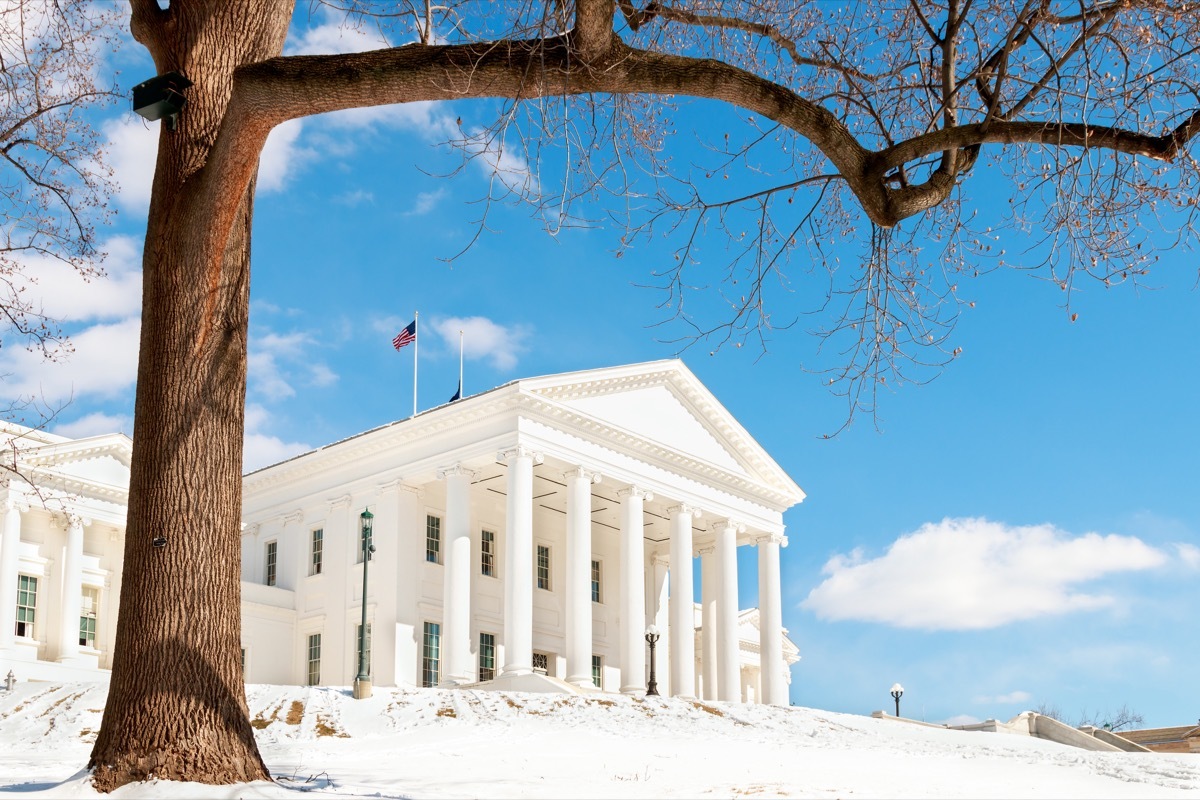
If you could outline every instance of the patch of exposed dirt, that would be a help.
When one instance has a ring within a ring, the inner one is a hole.
[[[282,707],[282,702],[271,711],[269,718],[264,716],[260,713],[251,722],[252,727],[258,730],[263,730],[278,719],[278,714]]]
[[[349,734],[337,728],[325,715],[317,714],[317,719],[315,729],[317,736],[325,737],[350,738]]]
[[[696,709],[702,710],[712,715],[720,717],[726,716],[724,712],[717,708],[697,701],[693,701],[692,704]]]
[[[285,719],[285,723],[289,725],[299,725],[303,716],[305,707],[303,702],[297,700],[292,702]]]
[[[442,707],[437,710],[436,715],[438,717],[443,717],[456,718],[457,716],[456,711],[451,707]]]

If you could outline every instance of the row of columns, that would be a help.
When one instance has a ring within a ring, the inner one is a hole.
[[[61,601],[59,605],[59,631],[58,660],[67,662],[77,659],[80,654],[79,636],[83,585],[83,565],[84,525],[90,522],[75,514],[68,514],[66,518],[66,539],[63,560]],[[0,650],[9,649],[15,642],[16,616],[19,570],[19,551],[21,539],[21,513],[30,509],[10,497],[4,501],[4,515],[2,531],[0,535]],[[47,587],[39,581],[38,592],[40,617],[46,607]]]
[[[499,453],[499,459],[507,464],[507,556],[505,562],[503,676],[521,676],[533,671],[533,466],[542,463],[542,456],[522,446]],[[714,546],[701,551],[703,575],[703,651],[705,698],[733,702],[740,700],[736,538],[745,527],[730,519],[717,524]],[[470,599],[470,483],[475,473],[458,465],[438,472],[446,487],[442,653],[444,686],[471,682]],[[592,686],[591,537],[591,487],[602,477],[580,466],[565,473],[567,497],[565,596],[565,634],[566,682],[580,686]],[[619,544],[619,659],[622,693],[642,692],[645,688],[645,558],[643,548],[643,503],[654,495],[633,485],[617,492],[621,502]],[[670,694],[691,698],[695,687],[693,543],[693,520],[702,513],[694,506],[680,504],[670,508],[670,575],[668,656]],[[786,685],[783,680],[778,548],[781,537],[764,537],[759,544],[762,702],[786,704]]]

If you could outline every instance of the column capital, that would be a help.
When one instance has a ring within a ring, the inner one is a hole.
[[[302,509],[295,509],[284,514],[281,519],[283,525],[297,524],[303,521],[304,513]]]
[[[697,554],[700,556],[704,556],[713,554],[716,550],[715,545],[711,544],[697,549]]]
[[[721,530],[732,530],[738,534],[746,532],[746,525],[736,519],[728,518],[713,521],[710,526],[710,530],[718,531]]]
[[[352,502],[352,498],[350,494],[346,494],[339,497],[327,499],[326,501],[329,507],[330,512],[334,511],[340,508],[348,508]]]
[[[29,504],[20,498],[10,494],[3,502],[3,509],[6,511],[16,510],[23,513],[29,512],[30,508]]]
[[[757,545],[774,543],[778,544],[782,547],[786,547],[788,541],[786,536],[781,533],[775,532],[757,535],[753,539],[753,544]]]
[[[517,445],[513,447],[498,451],[497,460],[502,462],[507,463],[516,458],[525,457],[531,458],[535,466],[544,463],[544,455],[529,448],[523,445]]]
[[[632,485],[626,488],[617,490],[617,496],[622,499],[629,497],[640,498],[647,501],[652,501],[654,498],[654,493],[636,485]]]
[[[563,473],[563,478],[568,479],[574,477],[583,478],[593,485],[602,483],[602,475],[597,471],[589,470],[582,466],[578,466],[570,469]]]
[[[655,553],[652,557],[652,561],[653,565],[669,568],[670,564],[669,555],[659,553]]]
[[[477,475],[476,471],[465,467],[459,462],[450,466],[438,468],[436,472],[438,480],[444,480],[450,477],[464,476],[471,480]]]
[[[688,516],[695,518],[699,518],[703,511],[698,507],[684,503],[680,503],[667,508],[668,513],[673,517],[677,515]]]

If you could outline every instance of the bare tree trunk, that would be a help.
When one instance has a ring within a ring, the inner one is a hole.
[[[160,72],[178,70],[195,82],[176,130],[162,129],[143,263],[143,310],[124,569],[111,684],[103,721],[90,761],[96,788],[104,792],[147,777],[222,783],[269,779],[249,725],[239,658],[241,481],[253,180],[241,194],[237,209],[220,209],[199,178],[202,171],[222,168],[211,160],[211,149],[231,95],[233,72],[237,65],[279,54],[290,15],[290,3],[213,3],[209,8],[173,3],[167,12],[152,2],[134,7],[134,33],[152,52]],[[213,219],[232,210],[234,223],[220,247],[213,247]],[[159,535],[167,539],[163,548],[152,543]]]

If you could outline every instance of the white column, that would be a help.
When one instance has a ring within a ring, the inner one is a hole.
[[[633,486],[617,492],[621,501],[620,524],[619,636],[621,680],[621,691],[627,694],[645,692],[647,647],[644,636],[646,626],[645,589],[645,560],[643,540],[644,516],[644,500],[652,499],[652,495],[639,487]]]
[[[579,686],[594,687],[591,665],[592,660],[591,539],[591,486],[601,480],[600,475],[580,467],[563,474],[567,484],[567,505],[565,607],[566,617],[565,634],[567,682]]]
[[[673,696],[693,697],[695,689],[694,661],[695,657],[694,584],[693,573],[692,520],[700,514],[699,510],[681,503],[668,509],[670,517],[670,608],[671,672],[671,692]]]
[[[471,617],[471,558],[470,483],[475,473],[457,464],[452,467],[438,470],[438,478],[446,480],[446,498],[445,543],[443,581],[443,620],[441,634],[442,686],[454,686],[472,682],[471,639],[470,623]]]
[[[506,515],[506,532],[504,616],[504,664],[501,675],[524,675],[532,673],[533,539],[533,512],[532,497],[534,464],[542,462],[542,456],[521,446],[500,453],[498,459],[508,464]]]
[[[672,659],[672,653],[669,633],[670,629],[668,593],[669,589],[669,558],[656,552],[653,556],[652,590],[654,613],[654,624],[663,634],[656,646],[656,678],[660,695],[671,696],[670,666]]]
[[[717,571],[720,577],[717,606],[718,699],[727,702],[738,702],[740,697],[740,686],[739,643],[737,634],[738,592],[736,537],[743,527],[730,519],[716,524],[716,545]]]
[[[79,655],[79,641],[82,585],[83,533],[84,520],[71,513],[67,519],[67,534],[63,564],[62,600],[60,608],[60,620],[59,661],[74,661]]]
[[[6,500],[2,536],[0,536],[0,650],[10,647],[14,643],[18,576],[18,552],[20,544],[21,514],[20,505],[11,497]]]
[[[785,680],[782,641],[783,632],[782,619],[780,573],[780,546],[786,544],[786,538],[778,533],[757,538],[758,556],[760,647],[760,683],[759,702],[774,705],[787,705],[787,686]]]
[[[702,580],[702,680],[703,699],[713,701],[718,700],[717,615],[717,599],[719,591],[719,574],[716,568],[715,545],[700,549]]]

